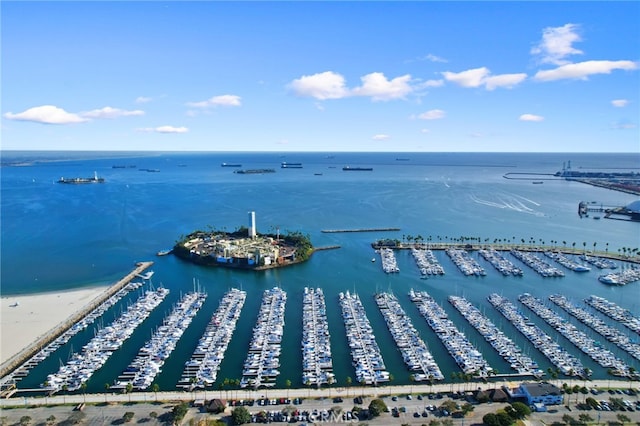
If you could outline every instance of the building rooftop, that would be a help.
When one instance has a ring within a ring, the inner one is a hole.
[[[543,382],[539,383],[522,383],[521,387],[525,388],[530,395],[536,397],[534,396],[557,395],[561,395],[561,390],[556,386],[547,382]]]

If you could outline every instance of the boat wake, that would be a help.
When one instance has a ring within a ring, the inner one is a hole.
[[[503,193],[497,193],[494,200],[486,200],[480,198],[474,194],[470,195],[471,200],[476,203],[492,207],[511,210],[524,213],[531,214],[537,216],[544,216],[544,213],[536,210],[535,207],[539,207],[540,204],[524,197],[515,194]]]

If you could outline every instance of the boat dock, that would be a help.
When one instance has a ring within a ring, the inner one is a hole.
[[[321,288],[314,289],[305,287],[303,299],[302,334],[302,344],[301,342],[303,371],[302,376],[302,383],[308,386],[313,385],[332,384],[335,380],[331,351],[329,331],[326,312],[326,305],[324,295]]]
[[[629,366],[609,351],[601,346],[601,344],[587,336],[587,334],[577,329],[577,327],[544,305],[540,299],[534,297],[527,293],[518,297],[518,300],[530,309],[552,327],[602,367],[612,369],[614,374],[625,376],[629,375]],[[588,377],[587,373],[582,377]]]
[[[380,248],[378,251],[380,255],[381,259],[382,267],[383,271],[387,273],[396,273],[400,272],[395,255],[393,250],[388,248]]]
[[[549,258],[555,261],[565,267],[575,272],[587,272],[591,270],[591,268],[570,259],[562,253],[557,252],[545,251],[544,254]]]
[[[64,335],[72,329],[76,330],[72,335],[78,332],[82,328],[87,326],[107,309],[111,305],[100,308],[104,303],[114,303],[125,294],[121,294],[116,300],[110,300],[136,279],[138,275],[151,266],[154,262],[138,262],[135,269],[110,287],[103,293],[78,312],[69,317],[66,321],[60,324],[4,363],[0,369],[0,375],[3,383],[13,380],[17,377],[25,377],[28,370],[46,358],[55,349],[49,344],[56,344],[56,339],[60,338],[68,340],[71,336]],[[16,377],[11,373],[17,370],[21,370]],[[129,291],[130,287],[125,293]]]
[[[215,381],[229,343],[237,325],[246,297],[246,292],[236,289],[231,289],[223,296],[218,308],[214,313],[190,360],[186,362],[184,371],[177,387],[192,390],[198,388],[205,388],[213,385]]]
[[[43,388],[49,390],[53,393],[62,390],[74,391],[80,389],[82,384],[89,380],[95,371],[102,367],[111,355],[122,346],[135,330],[165,298],[169,290],[161,287],[154,291],[149,290],[124,312],[121,316],[108,326],[100,329],[92,339],[83,347],[81,352],[74,354],[67,364],[61,366],[57,373],[49,374]]]
[[[516,258],[524,263],[535,271],[539,274],[544,277],[562,277],[565,275],[563,271],[551,265],[532,253],[514,249],[509,252]]]
[[[432,250],[428,249],[421,249],[412,247],[411,250],[412,255],[420,271],[421,275],[425,276],[428,275],[444,275],[445,273],[444,269],[439,262],[435,256]]]
[[[243,368],[243,376],[240,383],[240,388],[251,387],[257,389],[261,386],[274,386],[276,377],[280,374],[279,369],[279,357],[281,353],[281,343],[284,325],[284,314],[287,297],[286,292],[280,288],[276,287],[264,291],[261,305],[256,324],[253,329],[253,335]]]
[[[518,375],[531,375],[536,377],[540,377],[545,374],[534,361],[529,357],[523,354],[520,348],[484,315],[473,305],[463,297],[455,296],[449,296],[448,300],[463,316],[485,339],[510,365],[512,369],[516,370]]]
[[[375,295],[376,302],[381,312],[407,367],[412,371],[412,379],[417,382],[424,381],[444,380],[444,376],[428,348],[413,325],[410,319],[400,305],[396,297],[389,293],[380,293]]]
[[[479,265],[477,261],[471,257],[467,251],[463,249],[453,248],[447,248],[445,251],[446,253],[456,265],[461,272],[465,275],[470,276],[470,275],[483,276],[487,274],[483,267]]]
[[[597,332],[602,336],[622,349],[638,360],[640,360],[640,344],[631,340],[629,337],[616,328],[608,325],[599,318],[589,313],[585,310],[574,305],[563,295],[556,294],[548,297],[551,301],[584,324]]]
[[[481,377],[488,377],[493,369],[489,365],[482,355],[471,343],[464,334],[459,331],[441,306],[425,291],[421,291],[415,292],[412,288],[409,293],[410,299],[417,307],[429,325],[437,335],[457,364],[465,374],[472,374]]]
[[[577,358],[570,354],[543,331],[520,312],[512,302],[496,293],[492,293],[487,300],[528,339],[544,356],[564,374],[568,376],[574,376],[585,377],[583,365]]]
[[[622,308],[616,304],[607,300],[608,299],[593,295],[586,299],[585,298],[585,303],[614,320],[622,324],[636,333],[640,334],[640,317],[634,316],[632,312],[626,309]]]
[[[115,385],[111,385],[111,389],[126,389],[130,384],[134,389],[141,390],[146,389],[150,386],[166,360],[172,353],[182,335],[203,304],[207,296],[206,293],[192,292],[184,295],[171,312],[163,321],[162,325],[156,329],[151,338],[142,346],[137,355],[127,368],[117,379]]]
[[[358,295],[348,292],[339,294],[339,298],[342,311],[342,316],[345,327],[357,380],[361,384],[376,384],[389,381],[390,376],[386,369],[379,347],[375,339],[374,333],[362,304]]]
[[[502,273],[505,276],[513,275],[514,276],[522,276],[523,274],[522,269],[514,265],[511,261],[506,258],[499,252],[492,248],[487,249],[480,249],[479,254],[487,261],[493,265],[495,269]]]

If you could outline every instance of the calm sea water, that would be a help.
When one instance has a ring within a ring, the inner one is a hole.
[[[329,321],[337,382],[343,386],[348,375],[355,380],[337,301],[339,292],[348,290],[360,293],[386,362],[398,384],[410,382],[408,373],[372,297],[376,291],[394,291],[435,356],[446,377],[459,369],[406,296],[410,288],[430,291],[499,372],[509,373],[509,367],[445,299],[450,294],[464,295],[498,323],[545,369],[550,364],[485,301],[488,294],[495,291],[513,299],[525,291],[545,299],[551,293],[564,293],[576,303],[594,293],[640,313],[640,284],[611,288],[597,282],[598,270],[579,275],[568,270],[565,278],[543,279],[527,268],[523,278],[505,278],[483,261],[488,276],[481,278],[464,277],[442,251],[436,254],[448,273],[444,276],[422,281],[409,252],[398,253],[401,274],[384,275],[370,245],[377,238],[419,235],[436,241],[465,236],[493,240],[551,242],[612,251],[640,245],[639,223],[610,220],[579,219],[577,209],[579,201],[593,201],[607,205],[625,205],[638,199],[632,195],[560,180],[532,186],[531,181],[505,179],[503,175],[510,172],[556,173],[570,159],[573,169],[640,168],[640,154],[350,153],[133,153],[3,152],[1,174],[1,273],[2,295],[54,291],[111,283],[128,273],[137,261],[154,260],[153,284],[171,288],[172,294],[90,381],[88,390],[102,391],[127,365],[176,300],[197,281],[210,296],[156,381],[164,388],[172,389],[224,291],[234,286],[248,291],[247,301],[218,378],[239,378],[263,290],[278,285],[288,291],[280,386],[289,378],[295,386],[301,384],[300,330],[303,286],[323,287],[329,307]],[[209,225],[230,230],[247,225],[247,211],[256,211],[258,232],[299,231],[309,234],[315,246],[340,245],[341,249],[317,252],[308,263],[260,273],[203,268],[183,262],[171,256],[156,258],[156,251],[171,247],[180,236]],[[93,329],[81,333],[21,382],[22,387],[35,387],[93,335]],[[606,372],[554,332],[545,328],[599,377],[606,377]],[[55,182],[61,177],[90,177],[95,172],[107,181],[100,185],[60,185]],[[235,175],[232,168],[219,167],[222,162],[241,163],[244,168],[275,168],[277,173],[258,175]],[[398,232],[327,234],[322,229],[398,227]],[[638,369],[640,365],[608,342],[602,344]],[[373,167],[372,172],[343,172],[344,165]],[[282,161],[303,162],[303,169],[279,169]],[[110,322],[122,307],[118,306],[104,315],[103,324]]]

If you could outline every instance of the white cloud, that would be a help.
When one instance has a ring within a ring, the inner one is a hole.
[[[337,73],[328,71],[311,75],[307,75],[293,81],[289,86],[297,96],[303,96],[312,97],[320,100],[333,99],[339,99],[348,96],[349,92],[345,85],[345,80],[343,76]]]
[[[542,39],[539,44],[531,49],[531,54],[539,56],[542,63],[549,63],[557,65],[562,65],[568,62],[565,58],[570,55],[582,54],[582,51],[573,47],[572,44],[581,40],[580,36],[577,32],[580,26],[569,23],[559,27],[548,27],[543,30]]]
[[[432,54],[428,54],[422,59],[427,60],[433,62],[443,63],[447,63],[448,61],[445,59],[441,57]]]
[[[443,86],[444,84],[444,80],[440,79],[437,80],[428,80],[418,85],[418,88],[439,87]]]
[[[523,81],[527,78],[527,73],[515,73],[513,74],[505,74],[487,77],[484,81],[485,86],[487,90],[493,90],[498,87],[511,88],[517,85]]]
[[[204,101],[192,102],[188,102],[187,105],[191,107],[199,108],[203,108],[221,106],[228,106],[237,107],[241,106],[241,97],[236,95],[218,95],[210,98]]]
[[[144,111],[140,110],[124,110],[107,106],[103,108],[89,111],[81,113],[80,115],[87,118],[108,119],[112,119],[125,116],[139,116],[144,115]]]
[[[624,107],[628,105],[629,101],[625,99],[615,99],[617,100],[612,100],[611,103],[614,107],[618,107],[620,108]]]
[[[533,78],[540,81],[550,81],[564,79],[579,79],[586,80],[590,74],[609,74],[614,70],[618,69],[625,70],[634,70],[638,67],[635,62],[627,60],[612,61],[604,60],[593,60],[582,62],[563,65],[555,69],[538,71]]]
[[[135,99],[135,103],[147,103],[152,101],[153,99],[150,97],[140,96]]]
[[[373,136],[372,139],[378,141],[388,140],[390,137],[390,135],[384,134],[377,134]]]
[[[420,133],[427,134],[431,132],[430,129],[424,128],[419,131],[422,132]]]
[[[538,115],[532,114],[527,114],[529,113],[525,114],[522,114],[519,118],[520,121],[524,121],[539,122],[544,120],[544,117]]]
[[[163,126],[159,126],[154,128],[140,128],[136,131],[145,132],[169,133],[186,133],[188,132],[188,128],[184,127],[178,127],[167,125]]]
[[[446,80],[465,88],[474,88],[484,86],[486,90],[493,90],[499,87],[512,88],[527,79],[527,74],[521,73],[494,75],[491,75],[491,71],[485,67],[481,67],[464,71],[457,73],[447,71],[442,73]]]
[[[611,127],[613,129],[619,130],[634,129],[638,126],[637,125],[627,120],[623,120],[612,124]]]
[[[422,113],[417,116],[418,119],[425,120],[432,120],[441,119],[445,117],[445,111],[438,109],[434,109]]]
[[[375,72],[361,77],[362,86],[354,88],[351,93],[356,96],[367,96],[371,97],[373,101],[384,101],[403,98],[408,94],[412,92],[412,88],[409,84],[411,77],[410,75],[405,75],[388,80],[383,73]]]
[[[74,113],[70,113],[61,108],[51,105],[45,105],[41,106],[35,107],[26,110],[20,113],[16,113],[8,112],[4,114],[5,118],[12,120],[29,121],[47,124],[70,124],[86,122],[88,119]]]
[[[460,86],[469,88],[481,86],[486,78],[490,72],[485,66],[480,68],[472,69],[464,71],[457,73],[447,71],[442,73],[446,80],[454,83]]]

